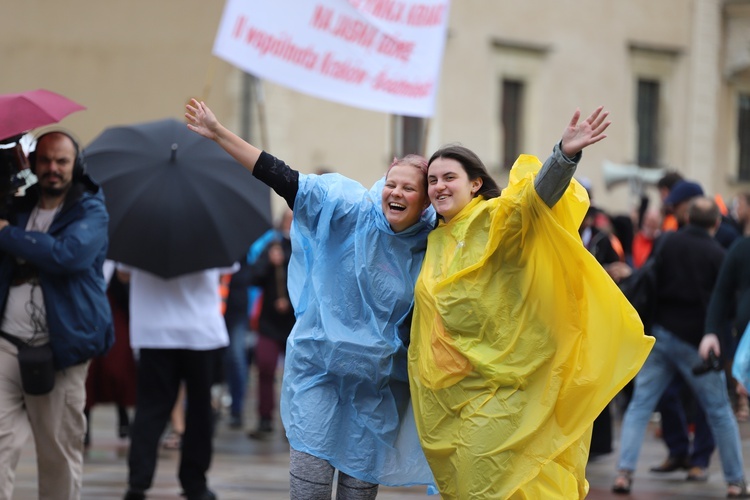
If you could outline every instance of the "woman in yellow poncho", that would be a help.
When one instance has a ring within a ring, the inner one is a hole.
[[[582,245],[577,230],[589,204],[585,190],[571,178],[583,148],[604,138],[607,113],[600,108],[579,124],[580,112],[576,113],[543,168],[536,157],[521,156],[511,171],[510,184],[501,194],[477,156],[466,148],[452,145],[437,152],[431,157],[428,175],[430,201],[444,220],[429,236],[427,252],[415,290],[415,307],[409,356],[410,378],[415,415],[422,445],[443,499],[582,498],[589,492],[585,474],[592,421],[641,367],[654,340],[644,335],[640,319],[608,275]]]

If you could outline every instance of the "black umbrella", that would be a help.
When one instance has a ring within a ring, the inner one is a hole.
[[[187,129],[186,124],[173,119],[108,128],[84,148],[88,173],[102,185],[110,218],[109,233],[110,241],[109,258],[167,278],[215,267],[228,266],[243,257],[252,242],[271,226],[270,190],[215,143]]]

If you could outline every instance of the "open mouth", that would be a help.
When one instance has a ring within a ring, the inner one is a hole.
[[[400,212],[406,210],[406,209],[405,205],[400,204],[392,202],[388,205],[391,210]]]

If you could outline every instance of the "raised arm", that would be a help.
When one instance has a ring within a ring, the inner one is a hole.
[[[261,154],[261,150],[250,144],[223,126],[204,102],[192,98],[190,103],[186,105],[186,111],[185,116],[188,122],[187,126],[191,130],[209,139],[213,140],[218,144],[248,170],[252,172]]]
[[[553,152],[545,162],[535,181],[535,189],[544,202],[550,207],[554,206],[561,197],[569,185],[581,156],[581,151],[586,147],[607,138],[604,132],[611,122],[606,120],[609,113],[598,107],[587,119],[579,123],[580,111],[577,109],[563,133],[561,141],[553,148]]]

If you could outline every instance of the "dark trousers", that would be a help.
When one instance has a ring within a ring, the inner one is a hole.
[[[612,419],[609,404],[594,421],[590,446],[590,455],[594,456],[612,453]]]
[[[686,457],[692,466],[709,467],[710,458],[715,448],[715,443],[703,409],[687,387],[684,381],[680,376],[676,376],[661,397],[657,409],[661,415],[662,436],[668,448],[670,457]],[[691,446],[688,431],[688,422],[694,423],[694,438]],[[686,416],[685,405],[690,411],[690,416]]]
[[[206,474],[212,458],[213,412],[211,402],[211,389],[214,373],[214,364],[218,358],[216,350],[203,351],[179,349],[141,349],[137,368],[138,376],[136,411],[131,430],[131,442],[128,460],[129,466],[129,486],[131,490],[145,491],[151,487],[156,467],[159,442],[169,420],[171,411],[175,403],[181,381],[185,382],[187,404],[178,475],[181,485],[188,496],[200,494],[207,488]]]
[[[258,372],[258,411],[259,415],[262,420],[272,420],[272,416],[276,407],[275,398],[275,379],[279,357],[285,350],[283,345],[278,341],[259,334],[257,343],[255,347],[254,358]]]

